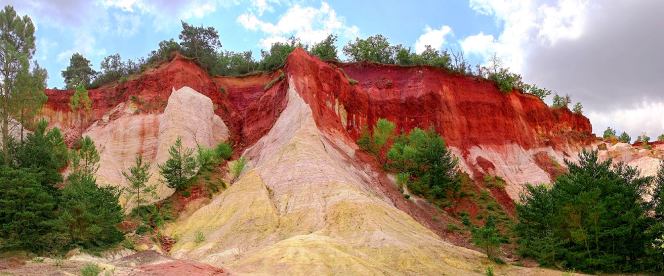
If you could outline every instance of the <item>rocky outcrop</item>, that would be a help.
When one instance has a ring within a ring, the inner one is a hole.
[[[89,136],[93,139],[100,154],[100,165],[97,175],[98,184],[122,187],[127,184],[121,173],[132,165],[136,155],[142,155],[146,161],[152,164],[150,171],[152,175],[148,183],[158,187],[157,192],[161,200],[172,193],[172,189],[165,186],[160,179],[157,165],[166,161],[169,156],[168,149],[179,136],[184,146],[193,149],[198,146],[207,147],[212,147],[229,138],[229,132],[227,127],[220,117],[214,113],[212,101],[207,97],[188,87],[183,87],[177,91],[173,89],[163,113],[141,113],[131,101],[120,103],[92,125],[87,130],[83,135]]]

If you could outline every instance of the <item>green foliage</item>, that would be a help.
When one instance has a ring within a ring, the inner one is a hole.
[[[254,71],[258,68],[258,63],[253,60],[252,53],[251,51],[239,52],[235,52],[227,51],[218,55],[218,62],[217,71],[212,73],[223,75],[232,75],[232,76],[248,74]]]
[[[240,176],[244,169],[246,165],[246,160],[244,156],[241,156],[241,157],[233,162],[230,166],[230,171],[232,178],[233,181],[238,180],[236,179]]]
[[[495,224],[495,220],[493,216],[488,216],[483,227],[474,227],[471,229],[472,239],[473,244],[483,249],[487,255],[489,259],[493,260],[496,259],[496,252],[503,240]]]
[[[664,142],[664,134],[660,134],[657,138],[657,141]]]
[[[414,193],[426,196],[432,199],[443,199],[447,197],[449,192],[456,192],[460,186],[460,182],[457,165],[457,160],[447,149],[444,140],[432,128],[426,131],[416,128],[411,130],[408,135],[403,135],[395,139],[394,143],[388,152],[388,167],[400,172],[408,173],[412,179],[408,182],[410,191]]]
[[[220,70],[219,65],[216,52],[221,46],[218,33],[213,27],[202,27],[204,26],[195,27],[183,21],[181,21],[182,30],[179,36],[181,49],[184,55],[197,61],[200,66],[212,74],[217,74]]]
[[[228,160],[231,158],[233,151],[232,147],[228,142],[224,142],[217,145],[214,150],[216,155],[222,159],[224,160]]]
[[[47,121],[41,120],[32,134],[28,134],[24,142],[14,146],[14,163],[21,168],[27,168],[40,174],[40,183],[50,189],[55,189],[54,185],[63,181],[60,171],[68,164],[68,150],[63,137],[59,129],[54,128],[47,131]]]
[[[522,81],[520,75],[509,72],[506,68],[502,68],[496,72],[489,75],[489,79],[495,82],[501,92],[506,93],[511,92],[512,90],[520,88]]]
[[[92,104],[91,100],[89,97],[88,91],[83,84],[78,84],[75,91],[70,98],[70,108],[77,116],[77,120],[79,123],[79,130],[82,135],[83,132],[83,127],[84,121],[91,110]]]
[[[631,139],[631,138],[626,132],[622,132],[620,136],[618,138],[619,141],[625,143],[630,143]]]
[[[27,70],[20,71],[16,78],[15,89],[16,87],[15,93],[11,96],[11,101],[9,106],[11,115],[20,123],[20,135],[21,141],[24,137],[24,127],[34,127],[34,121],[43,104],[47,101],[47,97],[44,92],[46,85],[47,73],[46,69],[40,67],[36,62],[31,72]]]
[[[178,137],[174,145],[170,147],[169,152],[170,158],[163,164],[159,164],[160,174],[165,180],[168,187],[178,190],[184,190],[188,185],[190,180],[196,173],[197,165],[195,157],[193,155],[193,150],[188,148],[184,148],[180,137]]]
[[[102,270],[97,264],[93,263],[88,263],[80,270],[81,276],[96,276],[100,274]]]
[[[0,124],[2,139],[3,162],[7,163],[10,159],[9,152],[9,146],[11,138],[9,135],[12,108],[16,104],[16,100],[23,97],[18,95],[22,86],[20,79],[27,76],[29,71],[30,63],[35,51],[35,28],[31,20],[28,16],[19,16],[11,5],[7,5],[0,12],[0,48],[0,68],[4,68],[0,71],[0,78],[2,89],[2,93],[0,93]]]
[[[485,175],[483,177],[484,182],[487,187],[492,188],[504,189],[504,188],[506,184],[505,180],[499,176]]]
[[[553,92],[550,90],[545,88],[541,88],[533,84],[522,84],[522,89],[524,93],[533,95],[543,100],[551,94]]]
[[[200,231],[198,231],[195,233],[195,237],[194,241],[197,245],[200,244],[206,240],[206,238],[204,234]]]
[[[114,54],[104,58],[100,65],[100,70],[90,85],[90,87],[99,87],[103,85],[117,81],[121,83],[127,81],[129,75],[137,73],[141,71],[141,67],[145,61],[140,59],[136,62],[129,60],[123,62],[119,54]]]
[[[90,137],[86,136],[78,142],[78,150],[73,151],[70,153],[71,161],[71,168],[72,174],[89,175],[91,176],[95,174],[99,167],[100,156],[96,149],[95,145],[93,141]]]
[[[366,127],[361,130],[360,138],[358,139],[357,143],[360,148],[376,156],[379,156],[384,147],[389,140],[393,137],[395,133],[396,125],[392,122],[383,118],[379,118],[373,128],[373,133],[369,134],[369,132]]]
[[[396,55],[398,51],[398,49],[390,45],[390,44],[385,36],[379,34],[377,35],[371,36],[364,39],[356,38],[355,42],[350,42],[343,48],[343,52],[354,62],[367,61],[386,64],[394,64]]]
[[[86,249],[91,249],[95,250],[108,248],[122,241],[125,237],[116,226],[123,220],[122,208],[118,202],[120,191],[114,187],[98,187],[93,176],[82,174],[73,174],[68,177],[67,186],[62,190],[60,222],[64,225],[66,232],[69,236],[73,245],[80,246]]]
[[[149,200],[146,197],[157,199],[156,185],[148,185],[147,183],[151,176],[149,170],[151,166],[150,162],[145,162],[140,154],[136,154],[134,165],[130,167],[127,171],[123,171],[122,174],[129,184],[124,190],[130,200],[132,198],[138,208]]]
[[[173,39],[169,39],[171,40],[166,40],[159,42],[158,49],[153,51],[149,54],[147,59],[145,63],[141,69],[144,70],[146,66],[153,65],[169,60],[170,60],[174,53],[182,50],[180,44]]]
[[[310,51],[312,55],[316,56],[322,60],[338,60],[337,52],[337,48],[335,44],[338,38],[336,35],[330,34],[325,39],[318,43],[313,45]]]
[[[297,48],[303,46],[298,39],[292,37],[286,42],[277,42],[271,45],[270,50],[268,51],[261,50],[262,61],[259,64],[259,70],[272,71],[277,69],[283,66],[289,54]]]
[[[616,138],[616,131],[610,127],[606,127],[608,128],[603,132],[603,138],[605,139],[609,139]]]
[[[560,96],[557,94],[555,94],[553,98],[552,108],[568,108],[568,106],[571,102],[571,100],[569,96],[568,95],[564,96]]]
[[[578,163],[566,161],[569,172],[557,178],[551,189],[540,186],[528,186],[517,207],[519,221],[515,229],[519,239],[519,250],[522,255],[535,258],[542,264],[550,266],[554,265],[586,271],[637,271],[651,268],[642,266],[646,257],[645,250],[649,242],[649,237],[646,232],[651,219],[646,215],[648,210],[642,199],[646,185],[650,182],[650,178],[639,177],[638,171],[623,164],[612,165],[612,160],[598,161],[597,151],[579,153]]]
[[[73,89],[80,85],[84,87],[89,87],[92,79],[96,72],[91,68],[91,62],[82,55],[78,53],[74,53],[70,58],[70,62],[67,68],[62,72],[62,76],[67,89]]]
[[[56,194],[43,185],[40,180],[41,174],[29,169],[16,169],[0,166],[0,251],[13,250],[26,250],[39,253],[53,250],[51,242],[55,242],[55,236],[49,234],[57,232],[55,210],[57,201]]]
[[[425,49],[422,53],[418,54],[415,53],[411,54],[411,61],[413,65],[425,65],[437,67],[447,69],[451,69],[450,60],[450,56],[446,51],[440,52],[436,49],[433,48],[429,45],[425,45]]]
[[[639,142],[645,145],[646,145],[650,142],[650,138],[651,137],[647,136],[645,133],[637,137],[637,142]]]
[[[494,276],[493,268],[494,267],[490,266],[486,268],[485,275],[488,276]]]
[[[153,229],[160,228],[165,225],[166,222],[171,220],[175,217],[172,210],[171,205],[157,206],[159,205],[151,204],[149,205],[144,205],[133,209],[130,215],[131,217],[140,219],[141,225],[136,229],[137,234],[141,234],[150,231]]]
[[[582,104],[579,102],[577,102],[573,107],[572,111],[577,114],[581,114],[584,112],[582,111],[583,107]]]

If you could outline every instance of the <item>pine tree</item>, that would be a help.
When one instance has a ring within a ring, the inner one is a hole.
[[[190,180],[196,174],[196,160],[193,155],[193,150],[188,148],[184,148],[180,137],[178,137],[174,145],[170,147],[169,152],[170,158],[163,164],[159,165],[160,173],[165,180],[168,187],[178,190],[182,190],[186,188]]]
[[[129,185],[124,191],[133,199],[137,208],[148,201],[148,197],[153,199],[157,199],[156,189],[156,185],[147,185],[147,181],[150,179],[151,175],[149,171],[151,164],[148,162],[144,162],[141,155],[137,153],[134,164],[128,171],[121,172],[129,184]]]
[[[71,57],[69,66],[62,72],[62,76],[64,79],[65,84],[67,89],[73,89],[79,86],[89,87],[91,81],[96,72],[91,68],[91,62],[82,55],[78,53],[74,53]]]
[[[77,174],[84,175],[88,175],[92,176],[96,173],[99,167],[100,156],[96,149],[95,145],[93,141],[90,137],[87,136],[79,141],[79,149],[71,153],[72,167],[72,173]]]
[[[486,220],[484,226],[480,227],[473,227],[472,232],[472,240],[475,245],[483,249],[487,255],[489,259],[494,260],[496,257],[497,250],[503,240],[495,224],[493,216],[489,215]]]

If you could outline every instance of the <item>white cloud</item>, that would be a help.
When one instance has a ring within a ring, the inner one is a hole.
[[[310,44],[318,42],[322,40],[328,35],[334,33],[343,38],[349,39],[357,37],[359,33],[358,27],[346,25],[344,18],[337,16],[336,12],[326,2],[322,2],[320,8],[310,7],[304,7],[297,4],[290,7],[285,13],[281,15],[276,23],[272,23],[262,20],[252,12],[245,13],[237,17],[237,22],[247,30],[256,31],[260,31],[266,35],[260,41],[262,48],[269,48],[272,43],[280,41],[283,42],[291,35],[296,37],[306,44]]]
[[[626,131],[633,139],[645,132],[652,138],[664,133],[664,121],[661,119],[664,118],[664,103],[660,102],[642,102],[632,107],[624,108],[611,111],[597,111],[589,112],[585,115],[593,122],[593,131],[600,136],[607,127],[611,127],[619,132]]]
[[[113,16],[115,23],[116,32],[123,37],[127,37],[132,36],[137,33],[140,27],[141,20],[139,15],[132,14],[118,13],[114,13]]]
[[[482,56],[485,60],[495,53],[503,60],[504,64],[512,70],[518,72],[523,70],[529,47],[534,44],[543,44],[552,45],[563,39],[575,39],[581,35],[588,5],[585,0],[562,0],[554,4],[547,4],[542,1],[530,0],[470,0],[470,7],[481,14],[494,16],[502,31],[498,37],[492,37],[492,41],[489,41],[487,36],[481,33],[464,38],[462,41],[468,41],[466,46],[476,51],[472,53]],[[479,45],[480,41],[484,46]]]
[[[460,45],[462,49],[465,54],[474,55],[478,55],[482,57],[488,57],[492,55],[497,47],[495,39],[493,35],[483,34],[485,33],[481,32],[480,33],[466,37],[460,41]]]
[[[421,53],[425,50],[427,45],[428,45],[436,49],[441,50],[446,42],[446,36],[453,34],[451,27],[445,25],[440,27],[440,29],[434,29],[427,25],[424,29],[424,33],[418,38],[415,44],[415,49],[417,53]]]
[[[83,32],[76,35],[73,48],[60,52],[57,56],[57,61],[62,64],[68,64],[70,57],[75,53],[79,53],[86,57],[87,59],[92,60],[98,59],[104,56],[107,52],[105,48],[100,47],[96,45],[96,41],[95,37],[85,32]]]

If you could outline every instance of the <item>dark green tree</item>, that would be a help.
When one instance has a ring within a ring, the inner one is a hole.
[[[603,138],[606,139],[616,138],[616,131],[610,127],[606,127],[608,128],[603,132]]]
[[[85,87],[89,87],[92,79],[96,73],[91,67],[91,62],[82,55],[78,53],[74,53],[70,59],[70,63],[66,69],[62,73],[63,78],[67,89],[73,89],[82,84]]]
[[[168,187],[178,190],[184,190],[193,176],[195,176],[197,167],[196,159],[193,155],[193,150],[188,148],[183,147],[181,139],[178,137],[174,145],[170,147],[169,152],[170,158],[163,164],[159,165],[160,173],[164,179]]]
[[[172,39],[166,40],[159,42],[159,48],[151,52],[148,57],[145,66],[153,65],[170,59],[174,52],[183,51],[179,43]]]
[[[540,187],[528,187],[517,207],[519,222],[514,230],[519,238],[519,249],[522,255],[533,257],[545,265],[562,265],[563,267],[592,272],[599,271],[614,272],[635,271],[649,269],[642,266],[646,257],[645,250],[650,238],[646,232],[651,222],[643,197],[646,187],[652,180],[647,177],[639,177],[638,171],[623,164],[612,165],[612,160],[599,161],[596,151],[579,153],[578,162],[566,161],[569,172],[557,178],[551,189]]]
[[[241,75],[249,73],[254,72],[259,65],[253,60],[251,51],[239,52],[235,52],[227,51],[219,55],[219,74],[224,75]]]
[[[47,73],[46,69],[40,67],[36,62],[30,72],[26,70],[19,73],[16,80],[15,93],[11,100],[11,115],[18,121],[20,129],[20,140],[23,141],[24,135],[24,127],[33,128],[34,126],[35,119],[42,106],[46,102],[47,98],[44,92],[46,85]]]
[[[79,125],[79,135],[83,135],[83,126],[87,120],[89,113],[91,112],[92,104],[88,91],[84,85],[80,84],[76,86],[75,91],[70,98],[70,109],[76,114]]]
[[[336,43],[338,38],[336,35],[330,34],[323,40],[318,43],[314,44],[311,49],[311,54],[318,57],[322,60],[338,60]]]
[[[622,132],[618,139],[621,142],[625,143],[629,143],[631,142],[631,138],[626,132]]]
[[[68,177],[67,184],[62,191],[60,210],[59,222],[64,228],[71,240],[72,245],[95,250],[108,248],[123,240],[125,235],[117,228],[123,218],[122,208],[118,202],[120,191],[114,187],[98,187],[93,175],[78,173],[73,173]]]
[[[40,182],[51,191],[55,189],[54,185],[63,182],[60,172],[68,164],[68,150],[63,136],[58,128],[47,130],[48,123],[41,119],[33,133],[28,134],[24,142],[17,145],[15,150],[14,157],[16,165],[21,168],[26,168],[38,173]]]
[[[80,140],[77,145],[78,149],[74,151],[70,154],[71,160],[71,170],[73,174],[87,175],[92,176],[98,171],[99,165],[100,157],[93,140],[90,137],[86,136]]]
[[[427,65],[441,68],[446,69],[450,69],[450,58],[449,54],[445,51],[441,53],[436,49],[432,48],[430,45],[426,45],[425,49],[422,53],[418,54],[414,54],[411,58],[412,63],[415,65]]]
[[[59,240],[53,234],[59,230],[56,226],[56,205],[57,199],[40,183],[41,174],[29,169],[17,169],[6,167],[0,167],[0,251],[15,250],[25,250],[40,253],[57,249],[51,246]]]

